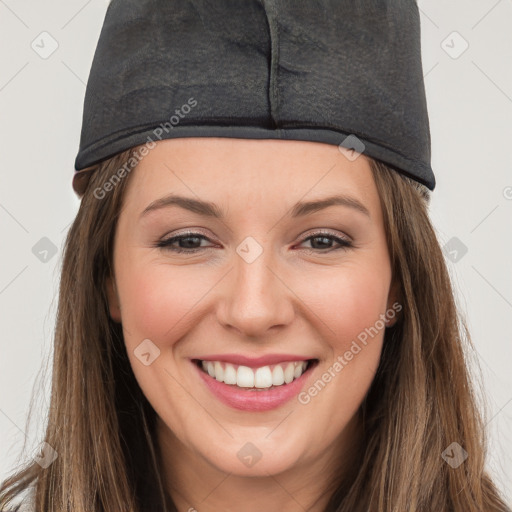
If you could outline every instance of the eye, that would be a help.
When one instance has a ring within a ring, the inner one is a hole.
[[[349,240],[332,234],[327,232],[317,232],[304,239],[302,242],[303,243],[310,241],[312,248],[312,252],[320,251],[321,252],[330,252],[334,250],[342,249],[346,249],[353,248],[353,243]],[[334,247],[330,246],[326,247],[326,244],[332,244],[333,241],[338,244],[338,247]]]
[[[212,241],[200,233],[191,232],[161,240],[154,246],[178,253],[196,253],[204,249],[208,249],[212,247],[201,247],[201,241]],[[337,236],[327,232],[317,232],[304,239],[301,243],[310,242],[313,246],[310,251],[315,252],[329,252],[335,250],[353,248],[352,242],[347,239]],[[334,243],[338,244],[338,247],[327,246]],[[174,246],[177,242],[180,246]]]
[[[171,251],[179,253],[195,253],[206,247],[200,247],[200,242],[203,240],[209,241],[209,239],[200,233],[189,232],[184,234],[158,241],[156,247],[164,248]],[[183,246],[179,247],[172,247],[177,242]]]

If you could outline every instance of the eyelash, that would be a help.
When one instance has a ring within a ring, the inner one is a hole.
[[[199,238],[204,240],[211,241],[205,236],[199,233],[192,232],[184,233],[184,234],[161,240],[155,244],[155,247],[161,248],[178,253],[184,253],[193,254],[206,248],[183,249],[185,248],[170,247],[172,244],[181,240],[191,238]],[[326,250],[316,249],[307,249],[308,252],[315,252],[319,251],[325,253],[341,249],[346,249],[354,248],[354,244],[348,240],[331,234],[326,232],[317,232],[303,239],[301,243],[317,238],[326,238],[331,239],[340,244],[340,247],[330,248]]]

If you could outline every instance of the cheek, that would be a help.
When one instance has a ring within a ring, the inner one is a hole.
[[[159,346],[172,343],[177,340],[190,328],[187,315],[204,294],[204,282],[199,278],[200,274],[177,268],[170,272],[168,267],[148,264],[144,266],[134,266],[124,275],[120,272],[122,317],[123,327],[126,333],[125,338],[128,346],[136,344],[147,338],[151,340]]]
[[[377,327],[382,328],[382,322],[378,318],[386,311],[389,288],[389,277],[381,264],[376,272],[374,267],[365,268],[348,266],[338,272],[330,272],[323,278],[316,275],[315,282],[303,284],[303,296],[308,305],[320,319],[325,327],[325,338],[329,340],[332,347],[336,353],[343,352],[349,348],[351,341],[357,339],[359,335],[378,322]]]
[[[140,387],[158,414],[165,418],[178,429],[184,417],[176,403],[188,401],[187,393],[173,376],[180,372],[180,368],[175,365],[176,351],[180,340],[194,328],[194,310],[207,291],[205,281],[197,278],[201,273],[188,271],[185,267],[169,269],[167,265],[157,265],[146,262],[143,266],[134,265],[117,275],[121,284],[120,291],[122,321],[125,344],[131,366]],[[141,358],[149,349],[151,354],[147,367]],[[154,346],[143,340],[150,340],[160,352],[156,352]]]
[[[372,382],[380,361],[385,328],[381,317],[386,311],[389,284],[388,275],[381,264],[379,273],[369,267],[366,271],[361,267],[346,268],[337,273],[332,272],[325,280],[317,278],[315,286],[310,283],[303,283],[303,292],[309,307],[319,319],[314,325],[322,331],[316,334],[322,339],[330,354],[318,369],[316,376],[298,397],[304,414],[315,419],[315,424],[310,426],[323,441],[325,448],[340,434],[357,412]]]
[[[386,271],[386,265],[362,265],[360,261],[358,264],[348,264],[338,272],[330,272],[323,278],[316,277],[314,287],[312,282],[303,284],[304,295],[310,308],[321,321],[316,321],[315,326],[321,328],[320,336],[323,340],[330,353],[324,364],[323,370],[328,370],[324,380],[329,382],[327,393],[323,392],[318,404],[322,403],[326,406],[342,396],[346,407],[345,412],[353,413],[370,385],[379,363],[385,329],[385,325],[382,316],[386,311],[388,296],[390,275]]]

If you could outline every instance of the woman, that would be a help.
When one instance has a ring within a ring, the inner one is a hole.
[[[444,259],[427,213],[435,182],[430,165],[430,144],[419,53],[419,24],[416,4],[305,2],[287,6],[272,2],[171,4],[114,0],[109,7],[88,84],[81,143],[73,185],[82,202],[66,241],[59,298],[50,414],[41,456],[3,484],[0,496],[1,509],[32,483],[34,511],[206,511],[217,510],[326,511],[509,511],[485,469],[485,435],[464,356],[469,334],[457,311]],[[352,75],[334,72],[350,61]],[[397,79],[405,75],[409,85],[405,93]]]

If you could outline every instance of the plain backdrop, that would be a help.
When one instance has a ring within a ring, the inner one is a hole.
[[[85,86],[108,2],[104,0],[31,1],[27,0],[0,0],[0,177],[0,232],[1,236],[0,297],[0,479],[4,479],[19,458],[25,442],[24,457],[30,457],[43,435],[42,427],[49,401],[52,344],[62,247],[66,232],[80,204],[71,187],[74,161],[78,149]],[[432,140],[432,163],[437,181],[431,204],[431,217],[443,247],[462,311],[468,322],[476,349],[472,357],[480,368],[484,387],[482,397],[488,402],[489,468],[510,502],[512,498],[512,173],[512,0],[427,0],[420,2],[423,65]],[[26,423],[32,396],[35,404],[32,420]]]

